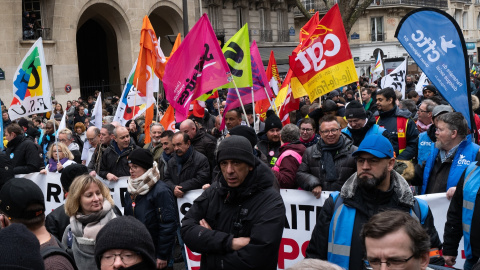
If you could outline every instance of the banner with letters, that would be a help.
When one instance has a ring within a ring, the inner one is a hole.
[[[279,252],[278,269],[285,269],[296,263],[305,257],[305,251],[309,243],[310,238],[316,223],[316,218],[322,207],[330,192],[322,192],[320,199],[316,199],[311,192],[301,190],[287,189],[281,189],[280,192],[285,204],[286,212],[286,221]],[[49,173],[45,174],[34,173],[26,175],[16,175],[16,177],[24,177],[33,181],[40,187],[44,194],[46,205],[46,215],[64,203],[64,194],[61,187],[60,178],[61,173]],[[434,222],[441,241],[443,242],[443,236],[446,219],[446,214],[450,202],[446,197],[445,193],[440,193],[436,194],[422,195],[417,197],[427,201],[434,217]],[[118,181],[114,182],[112,181],[102,180],[109,188],[115,204],[123,213],[125,204],[124,199],[127,188],[127,183],[128,177],[120,177]],[[197,197],[200,196],[203,190],[193,190],[186,193],[184,197],[177,199],[180,222]],[[198,270],[200,265],[200,255],[192,251],[186,248],[188,260],[189,270]],[[462,268],[465,260],[463,238],[459,246],[456,268]]]
[[[385,76],[381,79],[381,85],[382,89],[388,87],[390,87],[397,91],[399,91],[402,93],[402,97],[404,100],[405,96],[405,90],[406,80],[405,82],[407,67],[407,59],[406,59],[396,68],[390,73]]]
[[[43,47],[42,38],[39,38],[28,51],[21,62],[14,74],[13,81],[13,99],[8,110],[9,117],[12,121],[21,117],[26,117],[33,114],[42,113],[52,111],[51,96],[50,88],[47,71]]]
[[[476,124],[471,113],[471,90],[469,84],[469,69],[468,64],[466,46],[462,32],[455,19],[444,11],[432,8],[420,8],[412,11],[406,15],[400,22],[396,30],[395,36],[437,89],[456,111],[462,113],[468,122],[469,129]]]

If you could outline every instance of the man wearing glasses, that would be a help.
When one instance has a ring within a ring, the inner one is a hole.
[[[381,135],[371,135],[366,137],[354,154],[356,161],[357,172],[346,181],[340,192],[335,192],[326,200],[317,220],[309,245],[306,250],[306,257],[327,260],[349,270],[359,270],[364,269],[364,249],[360,236],[361,227],[374,215],[389,210],[399,210],[410,214],[419,220],[430,236],[430,263],[444,265],[444,260],[438,255],[442,245],[435,228],[432,214],[426,202],[415,198],[405,179],[393,169],[395,163],[394,150],[389,140]]]
[[[365,258],[365,267],[368,269],[379,270],[383,268],[384,263],[388,269],[395,270],[426,270],[429,263],[430,243],[428,233],[414,217],[402,211],[386,211],[375,215],[364,225],[361,233],[361,237],[366,249]]]
[[[319,132],[321,137],[317,144],[310,147],[306,150],[303,156],[302,161],[296,175],[297,183],[303,190],[311,191],[319,199],[322,191],[339,191],[344,183],[355,171],[355,163],[352,154],[357,148],[349,137],[341,133],[340,125],[337,121],[335,116],[331,115],[326,115],[320,121],[320,128]]]
[[[58,142],[60,142],[66,145],[70,151],[74,156],[74,160],[75,162],[80,164],[81,162],[81,156],[80,147],[76,142],[75,144],[71,129],[66,128],[61,130],[58,133]]]

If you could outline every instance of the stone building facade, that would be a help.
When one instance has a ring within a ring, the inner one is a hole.
[[[5,73],[5,80],[0,80],[0,97],[8,107],[12,99],[12,80],[17,67],[35,40],[25,40],[22,35],[22,15],[25,10],[36,14],[39,22],[44,29],[35,33],[44,37],[43,42],[49,79],[52,93],[59,102],[65,105],[67,100],[76,99],[80,96],[86,97],[98,89],[109,94],[121,94],[123,84],[130,71],[139,51],[140,32],[144,15],[148,15],[160,41],[161,48],[167,56],[171,52],[172,45],[171,38],[178,33],[183,33],[184,25],[182,0],[19,0],[17,1],[4,1],[0,13],[0,67]],[[289,29],[294,27],[293,1],[269,0],[256,1],[248,0],[186,0],[188,29],[192,28],[203,13],[207,13],[218,37],[227,40],[237,32],[245,22],[249,24],[251,40],[256,40],[260,47],[293,45],[289,40],[298,40],[298,32],[296,37],[290,37]],[[70,85],[73,90],[69,93],[65,92],[66,85]]]

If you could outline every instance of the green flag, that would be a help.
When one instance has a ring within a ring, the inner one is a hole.
[[[252,82],[251,59],[250,52],[250,47],[248,31],[248,24],[245,24],[233,37],[226,42],[222,50],[226,59],[235,83],[238,88],[247,87],[252,87],[253,83]],[[224,88],[235,88],[233,81],[221,87]]]

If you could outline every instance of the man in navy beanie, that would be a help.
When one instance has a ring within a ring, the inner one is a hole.
[[[258,133],[259,140],[257,144],[257,148],[267,157],[267,161],[270,167],[273,167],[279,155],[279,149],[281,145],[280,137],[280,133],[283,126],[281,121],[278,116],[274,113],[269,114],[267,111],[267,115],[269,115],[265,121],[265,128],[263,132]]]

